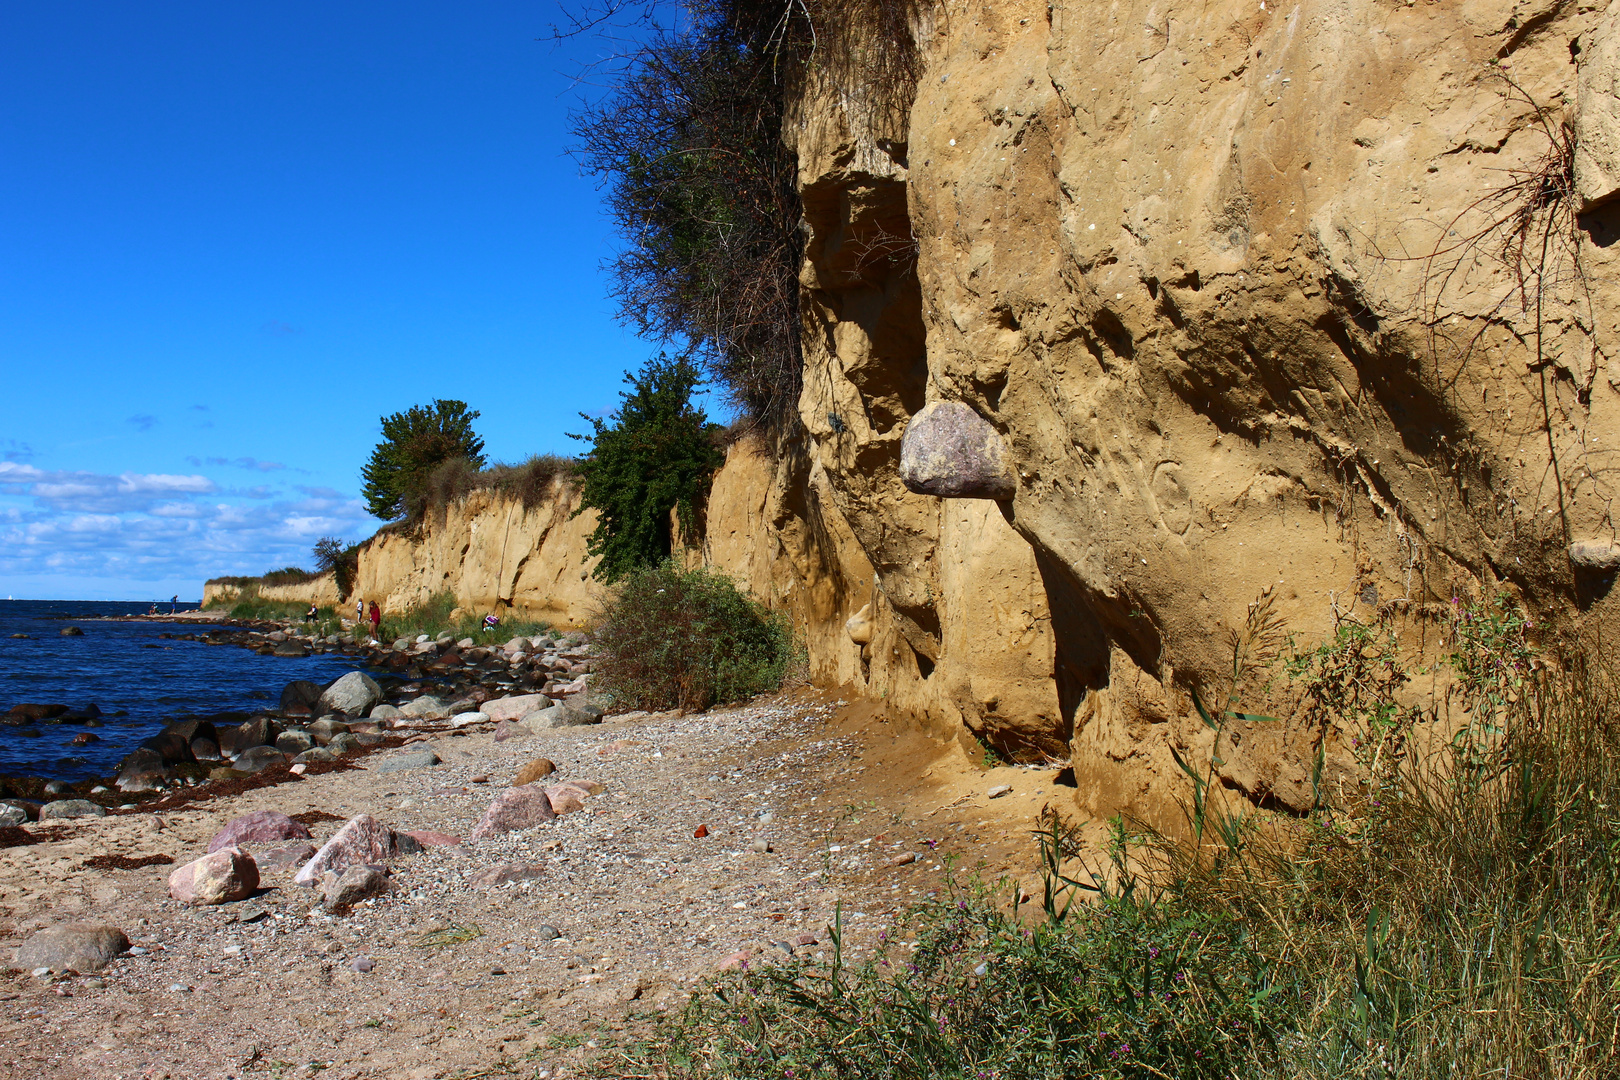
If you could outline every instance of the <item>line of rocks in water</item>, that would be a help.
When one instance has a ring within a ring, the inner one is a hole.
[[[447,634],[401,639],[385,644],[348,635],[307,635],[283,626],[259,624],[163,637],[252,648],[261,653],[291,657],[334,651],[361,657],[379,676],[353,671],[325,685],[297,679],[284,686],[277,708],[252,714],[224,713],[172,721],[128,755],[109,784],[41,783],[25,794],[47,798],[0,798],[0,827],[136,809],[144,802],[189,787],[233,784],[271,769],[288,777],[342,766],[345,759],[408,737],[443,729],[493,724],[497,740],[542,729],[598,723],[605,710],[589,696],[593,650],[583,634],[543,635],[485,644]],[[3,715],[34,718],[24,722],[99,723],[100,709],[24,703]],[[415,767],[407,753],[378,763],[381,771]]]

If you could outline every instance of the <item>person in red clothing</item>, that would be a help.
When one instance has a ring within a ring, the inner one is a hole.
[[[380,621],[381,617],[378,605],[375,601],[371,601],[369,605],[369,618],[372,625],[372,634],[373,638],[377,638],[380,632]]]

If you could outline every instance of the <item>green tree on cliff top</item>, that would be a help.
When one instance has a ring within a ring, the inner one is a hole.
[[[362,474],[365,484],[362,493],[373,516],[389,521],[405,516],[427,488],[428,481],[435,468],[453,458],[465,458],[475,470],[484,467],[483,440],[472,431],[472,423],[480,414],[459,400],[435,400],[428,406],[414,406],[405,411],[380,418],[384,440],[377,445]]]
[[[703,410],[692,403],[690,394],[703,383],[697,367],[685,356],[672,360],[660,355],[624,379],[633,389],[621,393],[622,404],[607,421],[580,414],[594,426],[592,435],[570,435],[593,444],[578,465],[583,491],[576,515],[589,506],[599,511],[598,523],[588,542],[588,554],[602,556],[594,574],[600,581],[613,582],[635,569],[659,564],[673,552],[670,513],[675,510],[683,533],[693,535],[711,476],[724,460]]]

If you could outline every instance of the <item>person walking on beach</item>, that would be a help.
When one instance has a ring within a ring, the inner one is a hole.
[[[357,597],[356,606],[356,618],[355,623],[356,629],[365,622],[365,604],[364,599]]]
[[[380,610],[376,602],[372,601],[369,606],[369,616],[372,627],[372,635],[374,639],[379,637],[380,631]]]
[[[176,593],[171,599],[171,615],[177,613],[178,596]]]

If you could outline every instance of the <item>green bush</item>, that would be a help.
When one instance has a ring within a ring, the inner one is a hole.
[[[792,633],[782,613],[769,611],[739,591],[730,578],[706,569],[685,569],[672,561],[629,574],[614,594],[592,639],[597,652],[592,686],[623,706],[650,710],[679,709],[692,712],[779,689],[796,656]]]
[[[381,418],[383,439],[363,469],[364,488],[362,493],[372,514],[386,521],[420,512],[431,476],[442,464],[453,459],[464,459],[469,469],[476,470],[484,467],[483,442],[472,430],[472,423],[480,414],[459,400],[435,400],[428,406],[414,406],[406,411]]]
[[[314,544],[313,554],[320,572],[332,574],[340,599],[347,599],[352,591],[358,572],[359,544],[346,545],[337,537],[323,537]]]
[[[691,394],[701,383],[700,374],[687,358],[650,360],[635,376],[624,376],[633,390],[621,393],[622,403],[608,421],[581,415],[593,425],[593,435],[572,437],[591,442],[591,451],[575,466],[582,485],[580,504],[574,516],[591,507],[598,511],[598,523],[587,543],[588,554],[602,557],[593,574],[609,584],[636,570],[656,565],[673,553],[670,513],[675,511],[684,534],[696,536],[698,512],[707,495],[710,479],[725,458],[716,441],[718,426],[708,423],[705,413],[691,403]]]

